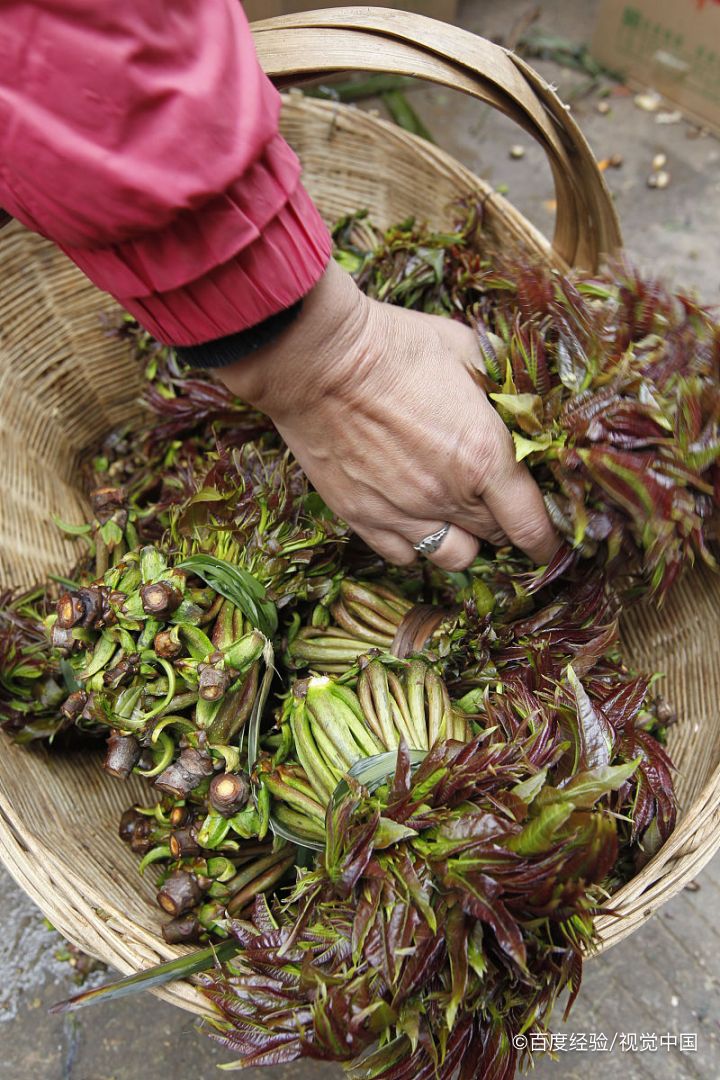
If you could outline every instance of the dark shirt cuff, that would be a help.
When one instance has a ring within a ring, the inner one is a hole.
[[[263,321],[240,332],[197,345],[176,347],[177,356],[183,362],[196,369],[210,369],[224,367],[271,343],[295,320],[301,310],[303,301],[301,299],[290,307],[274,314]]]

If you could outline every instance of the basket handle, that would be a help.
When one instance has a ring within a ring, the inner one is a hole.
[[[328,73],[349,70],[381,71],[419,77],[468,93],[505,113],[540,143],[549,159],[555,186],[557,211],[553,244],[554,253],[566,264],[595,272],[602,256],[616,253],[622,245],[619,225],[611,197],[588,143],[555,92],[535,71],[514,54],[468,31],[423,16],[384,8],[350,7],[299,13],[256,22],[252,26],[257,51],[264,71],[282,87]]]

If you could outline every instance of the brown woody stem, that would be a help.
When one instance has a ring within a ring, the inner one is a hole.
[[[196,874],[180,870],[176,870],[168,877],[158,892],[157,901],[164,910],[175,918],[184,914],[192,909],[202,898],[206,890]]]
[[[103,764],[104,770],[115,777],[126,780],[141,757],[141,748],[137,739],[132,735],[122,735],[114,732],[108,737],[106,754]]]
[[[177,761],[167,767],[154,781],[155,787],[171,794],[178,798],[185,798],[200,782],[213,774],[214,770],[212,760],[209,755],[192,748],[186,748],[181,753]]]
[[[169,583],[162,581],[141,586],[140,595],[143,608],[146,614],[161,617],[171,615],[179,606],[182,600],[182,593]]]
[[[161,929],[164,940],[169,944],[185,944],[197,942],[202,932],[202,928],[196,917],[192,915],[182,915],[163,925]]]
[[[240,774],[230,773],[223,773],[215,776],[211,781],[208,796],[210,803],[217,812],[225,817],[230,817],[246,805],[250,796],[250,787],[246,778]]]

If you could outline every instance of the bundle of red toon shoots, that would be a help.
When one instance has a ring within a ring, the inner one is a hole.
[[[487,245],[478,208],[469,208],[456,232],[437,235],[410,221],[381,234],[358,214],[335,229],[336,257],[379,300],[464,320],[475,330],[482,359],[477,376],[512,432],[518,457],[528,462],[565,543],[551,565],[537,570],[518,552],[486,550],[466,574],[446,575],[425,562],[402,570],[383,565],[334,519],[265,420],[204,378],[181,370],[174,358],[127,322],[123,328],[148,371],[148,425],[109,436],[87,472],[93,519],[70,527],[88,543],[73,572],[21,596],[6,595],[0,615],[0,716],[17,739],[106,738],[105,769],[116,777],[145,776],[147,795],[124,814],[120,835],[142,856],[141,871],[156,875],[168,941],[218,945],[153,976],[155,982],[207,968],[203,988],[217,1010],[211,1028],[245,1065],[277,1064],[305,1056],[338,1062],[355,1078],[511,1078],[518,1064],[513,1035],[545,1030],[558,994],[576,995],[597,912],[612,909],[612,892],[656,852],[675,826],[672,766],[662,743],[674,712],[658,693],[657,678],[629,668],[619,651],[618,620],[629,604],[660,600],[694,558],[710,562],[720,500],[720,329],[708,311],[621,267],[592,279],[563,275]],[[118,993],[111,988],[80,997],[70,1008]]]

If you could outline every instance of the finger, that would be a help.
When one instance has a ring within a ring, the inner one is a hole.
[[[458,512],[452,515],[451,520],[462,529],[474,536],[486,541],[495,546],[503,546],[508,543],[508,538],[501,526],[482,500],[478,500],[476,505],[469,510]]]
[[[528,471],[521,463],[513,462],[512,467],[502,476],[494,476],[492,485],[483,490],[483,500],[501,528],[507,535],[511,542],[523,550],[538,564],[547,564],[558,548],[561,541],[548,516],[540,490]]]
[[[352,530],[363,539],[365,543],[384,559],[391,563],[402,566],[411,564],[417,559],[417,554],[409,541],[398,534],[390,531],[351,524]]]
[[[436,499],[434,509],[446,512],[446,520],[471,536],[484,540],[496,546],[502,546],[508,543],[508,539],[504,531],[481,498],[476,498],[470,506],[466,505],[459,509],[455,506],[441,506]],[[432,511],[428,499],[423,496],[415,500],[409,498],[406,506],[392,503],[392,517],[385,519],[390,527],[414,543],[423,537],[417,533],[419,527],[427,527],[426,536],[442,527],[440,522],[430,529],[431,519],[424,516]],[[404,522],[410,515],[413,519],[411,525]]]
[[[443,569],[450,571],[461,571],[469,567],[478,554],[479,544],[477,537],[454,524],[451,524],[438,549],[426,557]],[[415,544],[443,528],[443,522],[430,521],[412,521],[402,531],[411,544]]]

